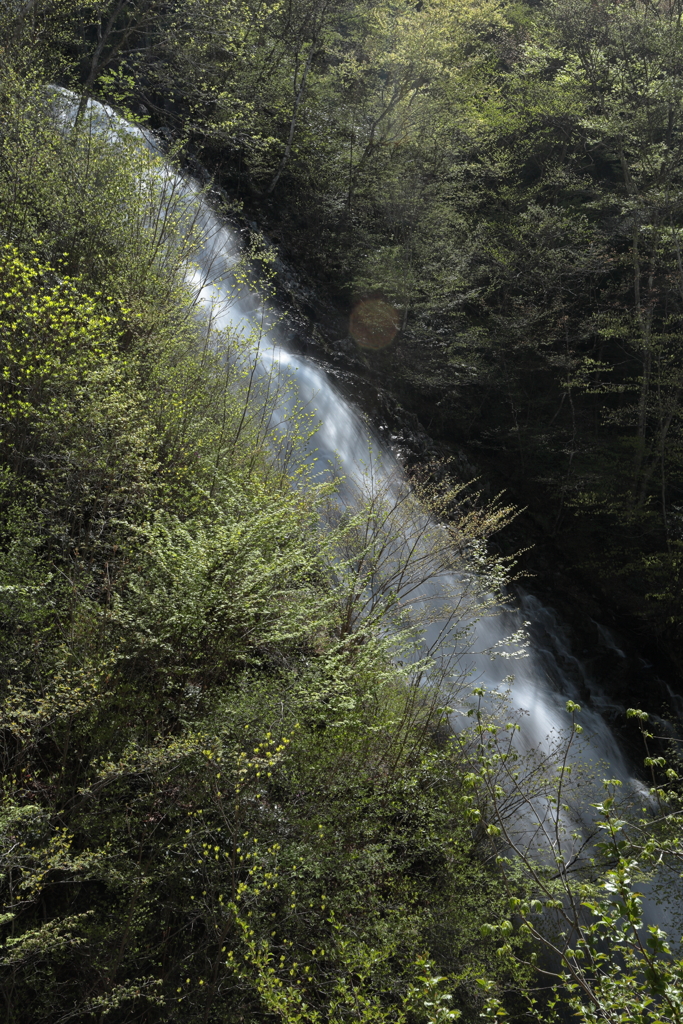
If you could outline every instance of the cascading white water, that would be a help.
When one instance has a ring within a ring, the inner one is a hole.
[[[255,290],[245,286],[237,292],[233,270],[243,254],[240,236],[214,213],[196,185],[166,165],[164,170],[186,201],[188,211],[200,233],[202,242],[188,277],[217,330],[248,333],[256,327],[260,336],[259,359],[264,370],[288,382],[289,391],[307,410],[315,411],[318,427],[311,459],[319,476],[339,474],[359,486],[370,473],[378,484],[391,489],[405,484],[405,475],[394,455],[353,406],[339,393],[322,368],[306,357],[293,354],[281,345],[282,332],[277,317]],[[534,598],[522,594],[521,604],[475,622],[473,641],[465,651],[456,651],[458,671],[468,676],[470,694],[474,686],[486,688],[488,708],[505,703],[506,714],[515,713],[519,729],[515,743],[520,750],[546,753],[567,734],[568,720],[565,706],[568,699],[578,700],[577,687],[557,659],[555,652],[532,645],[522,658],[505,643],[509,636],[521,630],[526,619],[544,619],[546,631],[555,634],[556,650],[565,644],[549,612]],[[582,713],[583,736],[575,745],[573,760],[587,762],[595,768],[599,783],[585,787],[582,796],[584,807],[601,796],[599,779],[604,776],[620,778],[645,800],[647,790],[635,779],[610,729],[597,710],[587,708]],[[431,602],[436,606],[449,588],[456,591],[460,583],[457,572],[436,577],[412,590],[410,600],[416,604]],[[107,107],[91,102],[88,109],[102,131],[131,131],[155,149],[153,137],[129,125]],[[65,120],[75,109],[74,99],[61,92]],[[456,729],[466,711],[466,701],[452,713]],[[426,646],[442,632],[438,622],[432,623]],[[582,807],[573,807],[570,822],[582,824]],[[537,809],[536,828],[543,832],[544,809]],[[565,646],[565,661],[574,658]]]
[[[202,201],[197,216],[206,242],[198,256],[201,296],[219,330],[250,329],[253,324],[263,325],[260,360],[293,385],[297,397],[304,407],[315,412],[318,425],[313,456],[320,475],[340,474],[355,483],[371,472],[378,486],[395,487],[393,481],[405,479],[405,475],[395,456],[382,439],[332,383],[323,369],[306,357],[293,354],[279,344],[279,328],[257,294],[235,295],[232,268],[241,255],[240,238]],[[521,734],[525,748],[547,750],[554,740],[567,733],[566,699],[579,700],[576,685],[556,661],[550,673],[547,664],[550,653],[531,649],[521,657],[494,657],[490,652],[510,653],[501,648],[508,636],[523,630],[525,617],[549,614],[535,598],[523,597],[524,608],[509,608],[495,617],[485,616],[476,623],[476,639],[462,668],[468,675],[472,686],[482,686],[492,693],[509,695],[513,706],[522,710]],[[632,775],[615,739],[603,717],[588,708],[582,714],[583,735],[581,755],[605,766],[605,771],[626,781]],[[438,594],[425,594],[421,596],[438,599]],[[506,681],[512,671],[515,682]]]

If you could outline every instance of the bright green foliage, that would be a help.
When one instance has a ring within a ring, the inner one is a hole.
[[[97,137],[86,113],[69,129],[41,117],[40,92],[30,89],[5,94],[0,142],[5,148],[0,204],[8,240],[0,251],[1,477],[0,596],[2,797],[0,807],[0,991],[6,1021],[228,1022],[249,1020],[407,1022],[477,1020],[483,974],[498,986],[520,971],[480,929],[503,914],[505,897],[464,812],[462,749],[441,735],[446,726],[442,688],[423,684],[430,658],[411,661],[413,637],[396,602],[401,572],[415,582],[458,565],[471,571],[473,594],[504,583],[503,566],[486,554],[484,540],[509,511],[472,512],[448,532],[434,527],[423,552],[397,563],[405,526],[424,527],[424,514],[412,496],[367,495],[334,523],[332,490],[309,479],[303,458],[313,441],[311,420],[293,405],[287,435],[269,423],[288,396],[277,380],[257,372],[252,340],[218,336],[197,319],[182,273],[194,245],[186,196],[172,193],[157,159],[131,137]],[[453,633],[465,635],[472,610],[453,608]],[[47,144],[51,155],[39,179],[31,172]],[[369,609],[368,582],[385,580]],[[24,123],[36,115],[34,140]],[[89,208],[101,188],[102,207]],[[403,650],[403,669],[391,659]]]
[[[478,751],[468,781],[473,798],[490,822],[486,830],[499,852],[499,863],[510,886],[509,919],[496,925],[484,924],[484,933],[508,943],[516,932],[534,940],[536,949],[530,958],[544,969],[545,985],[538,992],[527,991],[529,1018],[540,1023],[564,1021],[567,1011],[584,1024],[606,1021],[610,1024],[678,1024],[683,1018],[683,961],[679,943],[673,939],[680,927],[681,799],[679,776],[663,756],[651,757],[648,744],[653,738],[646,713],[630,708],[627,716],[639,722],[647,754],[644,763],[652,782],[650,791],[626,792],[619,797],[622,780],[602,779],[602,798],[591,804],[595,812],[593,841],[588,849],[585,832],[572,817],[577,787],[585,798],[596,784],[570,753],[580,742],[579,705],[569,699],[566,706],[571,718],[571,735],[550,764],[551,772],[532,794],[528,773],[509,742],[510,725],[504,730],[486,720],[480,709],[475,711]],[[491,1015],[510,1020],[500,1000],[493,996],[485,1009]],[[522,877],[528,882],[525,897],[512,892]],[[515,817],[508,813],[511,798],[522,813]],[[655,901],[659,906],[659,924],[651,923]],[[546,802],[538,802],[539,792],[545,792]],[[541,951],[546,953],[545,963],[538,958]]]

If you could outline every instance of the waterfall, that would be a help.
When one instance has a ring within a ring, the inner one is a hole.
[[[254,288],[247,286],[236,292],[235,267],[244,254],[240,236],[213,211],[196,184],[164,164],[166,174],[186,201],[202,240],[189,278],[196,288],[197,298],[217,329],[234,332],[257,330],[260,338],[259,359],[264,373],[271,373],[287,383],[291,398],[315,413],[318,424],[314,449],[308,457],[318,476],[343,475],[346,488],[363,485],[371,475],[376,485],[390,490],[408,486],[401,465],[383,439],[333,384],[323,368],[310,359],[286,349],[286,327]],[[472,642],[465,648],[451,651],[459,672],[468,675],[468,695],[451,711],[455,730],[472,720],[466,717],[473,687],[485,688],[484,704],[490,713],[504,706],[506,715],[512,715],[517,725],[515,743],[520,753],[550,754],[556,744],[566,740],[568,727],[567,700],[579,701],[578,687],[564,666],[573,662],[580,674],[585,671],[572,652],[552,612],[530,595],[520,594],[518,601],[495,615],[482,617],[473,624]],[[579,719],[584,733],[574,746],[573,760],[592,768],[596,779],[583,785],[580,804],[571,807],[566,824],[583,829],[590,818],[589,804],[601,798],[603,776],[622,780],[641,804],[648,799],[648,790],[637,780],[605,719],[599,714],[600,695],[595,683],[591,683],[595,707],[584,708]],[[416,606],[430,602],[435,606],[463,584],[457,572],[448,571],[412,591],[409,598]],[[87,109],[101,131],[130,131],[156,150],[154,138],[139,128],[131,127],[109,108],[91,101]],[[549,646],[533,642],[525,651],[507,641],[510,636],[522,632],[527,621],[540,623],[554,642]],[[450,633],[437,620],[424,636],[425,650],[440,636],[448,644]],[[542,834],[548,810],[540,804],[525,813],[538,816],[534,828]],[[64,121],[74,114],[74,98],[60,90]]]

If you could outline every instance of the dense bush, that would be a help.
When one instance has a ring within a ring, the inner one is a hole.
[[[249,340],[212,334],[197,314],[183,275],[194,244],[185,197],[147,149],[128,132],[99,133],[86,115],[73,125],[54,117],[64,98],[17,86],[3,93],[0,283],[2,467],[1,618],[4,663],[0,744],[3,772],[1,831],[3,938],[0,986],[7,1021],[174,1020],[411,1020],[452,1019],[446,995],[474,1020],[481,1001],[478,977],[505,978],[517,969],[479,929],[501,915],[505,898],[469,824],[463,786],[464,748],[441,735],[443,693],[424,682],[425,661],[395,665],[404,617],[396,605],[395,565],[375,529],[405,530],[412,501],[375,494],[338,516],[330,487],[307,478],[303,459],[312,424],[292,411],[289,440],[267,426],[287,387],[257,374]],[[434,573],[447,555],[443,529],[433,530],[440,544],[405,573]],[[462,551],[474,549],[491,524],[461,526]],[[385,585],[367,607],[367,584],[385,572]]]

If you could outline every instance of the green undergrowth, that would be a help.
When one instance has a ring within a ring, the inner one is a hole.
[[[329,523],[333,488],[312,478],[304,457],[315,444],[314,422],[282,393],[288,385],[257,373],[251,352],[258,340],[212,334],[198,315],[184,277],[197,242],[187,201],[151,154],[126,133],[102,137],[85,118],[75,124],[54,118],[59,99],[14,81],[0,89],[0,505],[1,764],[0,845],[0,997],[7,1022],[440,1021],[477,1019],[487,993],[521,986],[520,968],[490,928],[505,915],[506,896],[471,815],[465,783],[466,744],[447,735],[442,689],[426,684],[427,661],[416,661],[408,629],[404,664],[397,655],[404,612],[396,605],[395,566],[373,533],[379,498]],[[485,555],[485,539],[500,511],[456,526],[461,564],[481,565],[487,587],[503,578]],[[292,410],[286,436],[272,418],[286,403]],[[367,611],[368,586],[384,573],[384,583]],[[433,572],[437,550],[411,571]],[[466,634],[469,617],[463,612],[452,628]]]

